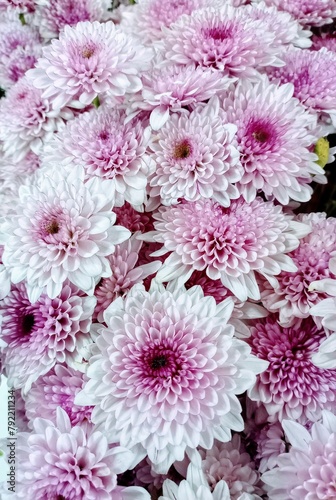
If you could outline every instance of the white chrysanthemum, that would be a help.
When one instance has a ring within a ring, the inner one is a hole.
[[[183,459],[186,449],[201,446],[207,449],[211,448],[215,438],[221,441],[230,441],[231,429],[242,431],[243,427],[240,405],[236,395],[242,393],[253,384],[257,374],[263,371],[267,365],[250,355],[250,350],[246,342],[234,338],[234,327],[226,325],[234,304],[230,298],[218,305],[212,297],[204,297],[201,287],[194,287],[188,290],[171,287],[171,292],[160,285],[153,285],[148,293],[142,285],[135,285],[124,301],[120,298],[105,311],[104,319],[107,327],[102,326],[97,341],[97,355],[91,358],[87,375],[91,379],[76,397],[75,404],[95,405],[91,419],[106,435],[111,442],[117,442],[136,452],[140,459],[147,454],[154,465],[156,472],[166,473],[174,461]]]
[[[236,127],[229,124],[224,124],[224,117],[217,98],[213,98],[207,105],[197,107],[193,112],[181,115],[174,114],[154,139],[151,144],[151,148],[154,152],[154,159],[156,163],[156,170],[150,181],[151,190],[149,194],[153,197],[160,196],[162,204],[167,205],[176,204],[179,198],[183,198],[189,201],[195,201],[201,198],[213,198],[222,205],[229,206],[230,200],[239,197],[238,189],[232,184],[241,179],[242,169],[239,163],[239,154],[233,143]]]
[[[107,256],[113,253],[116,244],[126,240],[132,234],[121,226],[113,226],[116,216],[112,211],[114,191],[108,181],[103,182],[98,179],[92,179],[84,184],[84,170],[79,167],[73,167],[70,173],[64,169],[50,169],[35,186],[22,186],[19,191],[20,199],[17,208],[17,214],[5,219],[0,226],[0,243],[4,244],[3,263],[10,273],[12,282],[16,283],[26,280],[29,299],[34,303],[44,290],[52,298],[56,297],[62,289],[62,285],[67,278],[80,289],[92,295],[98,279],[112,275]]]

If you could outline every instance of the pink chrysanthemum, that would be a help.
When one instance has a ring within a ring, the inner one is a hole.
[[[257,473],[255,465],[250,456],[246,451],[242,443],[239,435],[235,434],[229,443],[223,443],[215,442],[214,446],[209,450],[199,450],[202,460],[202,469],[212,492],[220,480],[224,480],[227,484],[229,488],[231,500],[238,500],[244,493],[251,496],[254,500],[261,500],[260,496],[261,492],[257,485],[259,481],[259,474]]]
[[[149,45],[158,40],[161,40],[164,36],[162,28],[168,28],[184,14],[189,15],[196,10],[204,8],[221,6],[221,0],[166,0],[163,4],[161,0],[139,0],[135,7],[131,12],[127,12],[125,23],[121,24],[124,30],[124,25],[127,32],[132,31],[135,35],[140,37],[143,42]]]
[[[57,363],[48,373],[41,377],[33,384],[31,389],[25,397],[26,414],[32,425],[36,418],[44,418],[56,423],[56,413],[57,407],[61,407],[68,415],[73,426],[85,421],[90,421],[91,415],[92,407],[88,407],[78,406],[74,404],[75,395],[82,389],[87,379],[86,375],[72,368]]]
[[[42,93],[26,77],[22,77],[16,84],[11,87],[6,96],[0,102],[0,140],[3,141],[3,148],[5,155],[10,157],[15,162],[20,162],[27,154],[31,150],[38,154],[42,145],[42,141],[48,141],[52,136],[54,131],[58,129],[63,123],[63,118],[68,119],[73,115],[65,110],[62,112],[53,110],[51,102],[47,99],[42,97]]]
[[[304,30],[297,20],[296,20],[287,12],[279,11],[275,5],[270,5],[269,1],[267,6],[265,2],[266,1],[262,0],[257,3],[254,2],[246,7],[250,17],[255,20],[262,20],[267,26],[269,31],[272,31],[275,35],[274,43],[285,46],[291,44],[303,48],[307,48],[311,46],[311,42],[310,37],[312,33],[308,30]]]
[[[35,10],[35,1],[33,0],[0,0],[0,11],[14,11],[18,13],[22,13],[24,14],[29,13],[33,13]]]
[[[105,432],[111,441],[135,450],[140,459],[147,454],[157,472],[166,473],[174,460],[182,460],[187,447],[194,448],[199,445],[205,448],[211,448],[214,438],[224,442],[230,440],[230,428],[242,431],[243,423],[240,413],[241,408],[236,396],[252,385],[256,375],[266,368],[264,363],[251,356],[247,344],[235,338],[233,328],[226,324],[232,309],[232,302],[230,298],[217,306],[213,298],[205,298],[199,286],[186,291],[182,288],[169,291],[159,285],[148,292],[140,285],[135,285],[124,301],[120,298],[106,312],[104,318],[108,328],[102,327],[96,343],[100,353],[91,358],[87,374],[91,379],[77,398],[76,403],[95,404],[91,420]]]
[[[273,44],[275,36],[272,32],[267,30],[267,25],[261,21],[250,19],[248,12],[244,9],[237,9],[227,3],[220,10],[211,8],[196,11],[189,16],[183,16],[167,30],[164,39],[165,56],[169,60],[183,65],[193,63],[199,66],[214,68],[231,76],[252,77],[256,75],[256,68],[282,64],[278,57],[279,50]]]
[[[42,176],[39,183],[20,189],[20,201],[17,206],[17,214],[7,218],[2,223],[0,228],[1,240],[4,244],[3,263],[11,274],[11,279],[14,284],[26,279],[29,298],[33,304],[44,290],[52,299],[60,293],[64,282],[67,278],[80,289],[92,295],[98,279],[112,275],[107,256],[112,254],[116,245],[130,238],[130,232],[122,226],[114,226],[116,216],[112,211],[113,201],[113,187],[108,180],[103,182],[98,179],[91,179],[84,184],[84,172],[82,168],[73,166],[70,173],[64,169],[50,169]]]
[[[331,23],[336,16],[336,6],[334,0],[262,0],[269,5],[275,5],[280,10],[288,12],[303,25],[312,26],[322,26],[326,24]]]
[[[116,247],[114,254],[108,257],[112,272],[112,276],[101,280],[95,290],[95,295],[97,299],[97,304],[95,312],[99,322],[104,322],[103,313],[111,303],[119,297],[124,297],[135,283],[142,283],[144,279],[153,274],[158,270],[161,265],[161,261],[155,261],[142,265],[138,264],[139,253],[143,243],[134,236],[132,238]]]
[[[140,71],[145,69],[151,53],[138,45],[110,21],[105,23],[87,21],[78,23],[74,28],[66,26],[58,39],[53,39],[50,45],[43,48],[43,57],[39,59],[35,69],[28,71],[37,88],[44,90],[43,96],[51,97],[55,108],[60,108],[72,101],[85,105],[90,104],[98,94],[106,93],[113,96],[123,96],[127,93],[137,92],[143,86],[138,75]]]
[[[0,27],[0,86],[5,89],[8,89],[22,77],[28,69],[33,68],[38,58],[42,54],[42,49],[38,32],[26,25],[24,27],[17,17],[15,20],[8,16],[1,20]]]
[[[57,37],[66,25],[75,26],[78,22],[89,21],[102,21],[108,10],[111,4],[110,0],[76,0],[76,3],[72,0],[35,0],[36,8],[34,19],[35,24],[39,26],[39,31],[43,37],[49,39]]]
[[[318,115],[323,114],[329,115],[336,124],[336,54],[324,48],[317,51],[312,51],[296,49],[289,50],[282,56],[286,64],[283,67],[269,70],[270,76],[281,83],[293,82],[294,88],[294,94],[309,111]]]
[[[298,268],[297,272],[281,272],[277,278],[279,285],[275,290],[265,281],[261,296],[263,304],[269,311],[279,313],[280,322],[284,326],[289,326],[295,322],[297,318],[306,318],[311,314],[310,309],[313,305],[317,304],[327,296],[324,292],[309,288],[313,281],[323,279],[336,279],[336,277],[329,268],[329,263],[332,253],[336,251],[336,218],[327,218],[325,213],[313,213],[301,216],[297,219],[312,226],[312,232],[300,241],[300,246],[289,254]]]
[[[153,229],[153,221],[152,214],[148,212],[139,212],[134,209],[127,201],[122,207],[114,207],[113,211],[117,214],[116,223],[120,225],[125,227],[133,233],[139,231],[143,233],[149,231]]]
[[[45,154],[46,159],[55,163],[60,162],[64,164],[72,162],[84,167],[86,178],[99,177],[103,179],[112,179],[116,193],[116,203],[121,206],[125,200],[134,205],[139,205],[145,202],[147,179],[150,170],[151,160],[149,156],[145,154],[147,145],[150,135],[150,128],[144,129],[139,121],[135,120],[125,124],[125,114],[121,111],[105,109],[101,107],[97,110],[93,110],[80,115],[73,120],[68,121],[63,130],[55,136],[55,140],[49,146]]]
[[[124,495],[123,490],[117,487],[117,474],[128,469],[134,459],[133,454],[127,449],[120,447],[110,447],[105,436],[100,432],[88,426],[77,425],[72,427],[69,417],[64,410],[58,408],[57,413],[56,424],[46,419],[40,418],[35,419],[33,433],[20,433],[17,438],[18,452],[20,459],[20,474],[17,478],[15,493],[16,498],[30,500],[60,499],[75,500],[112,500],[126,500],[126,498],[136,498],[140,500],[149,500],[149,494],[140,488],[125,488],[125,492],[129,491],[130,496]]]
[[[59,295],[53,299],[43,295],[33,304],[29,301],[24,283],[13,286],[8,296],[3,299],[0,304],[1,326],[1,338],[7,345],[3,351],[3,361],[10,385],[16,388],[24,388],[28,390],[33,382],[46,373],[57,363],[71,363],[76,361],[80,349],[85,343],[91,323],[91,318],[96,302],[94,298],[85,296],[72,286],[66,284]]]
[[[284,328],[279,325],[274,314],[265,319],[254,321],[251,326],[251,336],[247,341],[252,347],[252,352],[261,359],[269,361],[269,368],[259,376],[256,384],[249,394],[250,398],[264,404],[272,420],[287,418],[304,423],[318,420],[323,409],[336,411],[336,370],[328,370],[317,368],[312,361],[312,355],[318,351],[319,346],[326,336],[325,331],[317,327],[311,318],[305,319],[298,325],[294,327]]]
[[[262,479],[266,484],[269,500],[276,500],[331,500],[336,498],[335,470],[336,466],[336,416],[324,410],[322,422],[314,423],[310,431],[295,421],[284,421],[283,426],[286,434],[292,445],[290,451],[279,456],[277,462],[277,466],[263,475]]]
[[[186,282],[194,270],[203,271],[213,280],[220,279],[227,288],[243,302],[249,297],[255,300],[260,300],[260,292],[256,280],[255,271],[276,283],[274,276],[284,270],[296,270],[292,260],[285,254],[299,246],[299,238],[305,236],[310,230],[309,226],[292,220],[292,216],[283,213],[280,206],[276,206],[271,202],[264,202],[261,198],[257,198],[250,205],[242,199],[232,202],[230,208],[224,208],[212,200],[200,200],[196,202],[183,202],[176,206],[159,208],[158,212],[154,213],[156,231],[145,234],[141,237],[148,241],[162,242],[164,246],[156,255],[170,254],[157,274],[157,279],[163,282],[175,279]]]
[[[312,180],[314,174],[323,174],[323,169],[316,164],[317,156],[310,151],[312,145],[316,142],[317,138],[312,132],[316,127],[316,121],[293,96],[293,85],[287,85],[277,86],[269,83],[266,77],[254,85],[247,81],[243,81],[223,99],[223,107],[226,117],[226,121],[237,125],[237,147],[240,153],[240,160],[244,170],[241,180],[236,185],[247,202],[251,202],[256,196],[259,190],[263,191],[267,196],[272,196],[285,206],[289,203],[290,198],[301,202],[310,200],[312,190],[307,183]]]
[[[130,101],[131,105],[129,112],[135,109],[147,110],[151,111],[150,119],[150,123],[153,129],[157,130],[167,122],[170,112],[183,112],[187,107],[201,102],[208,101],[214,94],[218,94],[227,89],[232,79],[225,77],[219,77],[216,71],[210,68],[197,67],[193,64],[189,64],[185,66],[171,64],[165,67],[147,72],[142,76],[143,88],[142,92],[132,96]]]
[[[279,421],[271,424],[266,424],[256,439],[257,443],[257,450],[256,459],[259,464],[258,469],[261,474],[275,467],[277,463],[277,460],[280,454],[286,452],[286,447],[283,430]]]
[[[207,105],[198,107],[192,112],[181,116],[174,114],[151,143],[151,148],[154,153],[153,158],[156,164],[156,169],[150,180],[150,197],[160,196],[161,202],[165,205],[176,204],[180,198],[190,201],[195,201],[201,198],[213,198],[222,205],[229,206],[231,200],[239,197],[238,189],[232,184],[241,179],[242,171],[239,161],[239,153],[233,145],[236,127],[223,123],[224,117],[219,107],[219,102],[218,98],[213,98]]]

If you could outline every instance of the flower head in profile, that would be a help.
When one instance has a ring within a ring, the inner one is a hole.
[[[69,103],[75,101],[76,105],[84,106],[90,104],[98,94],[108,94],[114,96],[123,96],[127,93],[137,92],[142,86],[138,73],[146,67],[147,62],[151,57],[151,52],[144,50],[110,21],[105,23],[87,21],[78,23],[75,27],[65,26],[58,39],[53,39],[51,44],[43,48],[43,57],[39,59],[36,67],[28,72],[33,80],[36,87],[43,90],[43,96],[52,97],[54,108],[60,108]]]
[[[304,424],[310,421],[317,421],[320,417],[323,409],[335,411],[336,407],[336,370],[318,368],[313,364],[312,355],[318,352],[319,346],[326,336],[324,329],[319,329],[311,318],[304,319],[300,324],[294,327],[284,328],[280,326],[275,315],[268,316],[268,318],[251,322],[251,337],[246,341],[251,345],[253,353],[261,359],[269,361],[269,366],[258,378],[257,382],[249,394],[250,398],[264,404],[272,421],[288,418],[299,421]]]
[[[299,239],[311,230],[307,225],[293,221],[293,217],[283,213],[281,207],[257,198],[251,203],[247,203],[241,198],[231,202],[230,208],[224,208],[213,200],[201,199],[196,202],[181,202],[178,206],[162,207],[154,214],[155,222],[155,231],[142,235],[142,239],[163,243],[163,248],[154,255],[162,255],[170,251],[170,254],[157,274],[156,278],[163,282],[178,278],[180,282],[186,282],[194,271],[206,271],[207,276],[214,280],[220,279],[224,285],[243,302],[249,297],[255,300],[260,300],[260,293],[255,274],[259,273],[276,284],[275,276],[283,270],[296,270],[295,263],[285,254],[299,246]]]
[[[98,109],[86,112],[69,121],[61,132],[55,138],[46,151],[45,156],[48,161],[67,163],[73,162],[84,167],[86,180],[96,176],[102,179],[112,179],[116,194],[116,203],[120,206],[126,201],[135,205],[141,205],[145,200],[146,188],[151,162],[149,156],[145,154],[150,132],[149,128],[145,129],[137,119],[125,124],[125,112],[107,109],[102,106]]]
[[[35,0],[36,10],[34,18],[35,22],[39,27],[39,31],[44,38],[49,39],[57,37],[66,25],[73,26],[80,22],[89,21],[102,21],[107,12],[107,10],[110,6],[109,0],[77,0],[74,2],[71,0]]]
[[[336,466],[335,458],[336,454],[336,418],[334,414],[328,411],[323,411],[321,421],[314,423],[310,431],[295,421],[285,420],[283,426],[286,435],[292,446],[289,452],[281,454],[277,461],[277,466],[263,474],[262,479],[265,483],[270,500],[281,500],[289,498],[295,500],[310,499],[319,500],[332,499],[336,497],[336,491],[334,471]]]
[[[204,296],[199,286],[187,290],[174,287],[171,292],[160,285],[153,285],[148,293],[141,285],[135,285],[123,301],[120,297],[105,312],[104,319],[107,327],[102,326],[96,342],[99,352],[91,358],[88,373],[90,380],[74,401],[78,404],[93,404],[92,420],[111,440],[136,451],[142,458],[147,454],[157,472],[165,474],[175,460],[182,460],[186,449],[201,446],[207,449],[212,447],[215,438],[222,442],[230,440],[230,429],[242,430],[243,422],[240,413],[241,407],[236,396],[253,385],[256,375],[265,369],[266,364],[251,356],[248,344],[235,338],[233,327],[227,325],[233,304],[230,298],[217,306],[213,298]]]
[[[286,206],[291,198],[301,202],[310,200],[312,190],[308,183],[312,180],[314,175],[323,174],[323,169],[316,164],[317,156],[311,152],[311,146],[316,142],[317,138],[312,132],[316,127],[316,121],[293,96],[293,85],[287,85],[277,86],[269,83],[268,78],[264,78],[254,86],[247,81],[240,82],[234,90],[230,92],[223,99],[223,107],[227,122],[235,124],[238,128],[236,137],[240,154],[240,159],[244,172],[237,185],[240,192],[247,201],[251,202],[256,196],[259,190],[264,192],[266,196],[272,196],[282,204]]]
[[[38,58],[42,54],[42,49],[38,32],[30,26],[22,24],[17,16],[1,15],[0,30],[0,86],[4,89],[8,89],[22,77],[28,69],[33,68]]]
[[[298,20],[302,25],[311,26],[322,26],[326,24],[331,23],[336,16],[336,8],[334,0],[265,0],[265,3],[271,6],[275,5],[280,10],[290,13],[292,17]]]
[[[336,123],[336,53],[330,51],[324,48],[317,51],[312,51],[296,49],[288,50],[282,57],[286,65],[280,68],[273,68],[269,70],[270,77],[281,83],[293,83],[294,87],[294,95],[309,111],[318,115],[326,115],[331,117],[334,123]]]
[[[61,407],[67,414],[73,426],[86,421],[90,423],[92,407],[88,407],[78,406],[74,404],[75,395],[82,389],[87,379],[86,375],[70,367],[63,364],[56,364],[49,372],[39,378],[33,385],[25,397],[25,405],[26,415],[32,426],[35,418],[44,418],[52,421],[56,423],[56,412],[58,407]]]
[[[35,88],[33,84],[27,77],[23,77],[14,85],[10,88],[5,97],[0,100],[0,140],[3,141],[3,150],[6,156],[11,158],[13,162],[20,162],[31,150],[38,154],[42,145],[42,141],[48,141],[52,136],[54,131],[58,129],[63,123],[63,117],[68,118],[73,115],[65,111],[61,112],[55,112],[52,108],[51,102],[47,99],[42,97],[42,93],[39,89]]]
[[[130,232],[122,226],[114,226],[116,215],[112,212],[113,202],[113,186],[107,181],[102,182],[98,179],[92,179],[84,184],[84,172],[82,168],[73,166],[70,172],[64,169],[50,167],[35,185],[22,187],[19,192],[20,198],[15,214],[7,218],[2,222],[0,229],[1,239],[4,243],[3,263],[10,273],[12,282],[16,283],[26,280],[29,299],[33,304],[44,291],[51,298],[56,297],[61,291],[63,284],[67,278],[80,289],[92,295],[97,281],[102,277],[110,277],[111,271],[107,256],[113,253],[116,245],[129,238]]]
[[[173,112],[184,112],[185,108],[208,100],[214,95],[222,92],[227,89],[232,79],[223,76],[219,77],[218,73],[211,68],[205,68],[193,64],[189,64],[184,66],[176,64],[170,64],[161,68],[155,68],[151,71],[147,72],[142,75],[143,88],[141,94],[140,92],[131,97],[130,101],[131,105],[129,112],[136,110],[151,110],[150,123],[153,130],[157,130],[163,126],[169,118],[169,114]]]
[[[112,496],[118,500],[127,500],[117,485],[117,474],[125,471],[130,467],[134,459],[133,454],[128,450],[119,446],[113,447],[109,446],[106,437],[100,432],[89,426],[76,425],[72,427],[69,417],[63,409],[57,408],[56,423],[46,419],[37,418],[33,421],[33,433],[20,433],[18,437],[17,446],[20,459],[20,474],[17,480],[16,489],[16,498],[30,500],[50,498],[77,500],[110,500]],[[142,500],[149,500],[149,495],[144,491],[137,497],[130,497]],[[132,493],[141,492],[142,488],[138,488]]]
[[[261,296],[263,304],[269,311],[279,313],[280,321],[283,326],[289,326],[295,322],[297,318],[305,318],[312,314],[311,309],[314,305],[318,305],[322,300],[327,298],[327,294],[311,284],[317,280],[327,279],[336,281],[336,275],[331,270],[329,266],[332,256],[336,251],[336,218],[327,218],[325,213],[314,213],[299,216],[298,220],[311,225],[312,232],[300,240],[300,246],[289,254],[298,268],[296,272],[281,272],[277,278],[279,284],[274,290],[269,283],[265,282]]]
[[[64,363],[71,364],[77,360],[80,349],[86,344],[91,323],[91,318],[96,302],[95,298],[86,296],[74,287],[68,284],[64,285],[59,295],[52,299],[44,294],[33,304],[29,301],[24,283],[21,283],[12,287],[11,291],[0,303],[1,327],[1,338],[7,345],[3,350],[3,362],[9,382],[14,388],[24,388],[26,393],[30,388],[31,384],[41,376],[45,374],[57,363]]]
[[[219,102],[218,98],[212,98],[207,105],[198,107],[191,113],[180,115],[174,114],[155,138],[150,146],[154,153],[153,158],[156,164],[156,169],[150,180],[150,196],[154,197],[159,196],[163,205],[169,205],[177,203],[178,199],[183,198],[188,201],[195,201],[201,198],[212,198],[225,206],[229,206],[231,199],[238,198],[239,194],[234,183],[240,179],[242,173],[237,149],[232,145],[236,130],[235,126],[223,124],[223,115],[219,107]]]
[[[202,67],[213,68],[231,76],[252,77],[257,74],[256,68],[282,64],[278,57],[279,50],[273,44],[275,36],[272,32],[267,30],[267,25],[261,21],[250,19],[248,12],[243,9],[237,9],[227,3],[220,9],[204,9],[196,11],[189,16],[183,16],[167,30],[164,39],[164,47],[166,58],[170,61],[185,65],[192,63]]]

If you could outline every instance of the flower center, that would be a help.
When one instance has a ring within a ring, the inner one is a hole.
[[[214,28],[210,28],[204,31],[205,36],[214,40],[220,41],[224,41],[228,38],[230,38],[232,30],[228,28],[224,27],[218,27]]]
[[[95,52],[94,47],[90,46],[85,46],[82,50],[82,57],[88,59],[90,59],[94,53]]]
[[[45,226],[45,231],[49,234],[51,235],[56,234],[58,233],[60,228],[58,223],[55,219],[51,221]]]
[[[150,365],[153,370],[157,370],[166,366],[167,364],[167,360],[166,356],[162,355],[161,356],[157,356],[152,359],[150,363]]]
[[[261,129],[259,130],[257,130],[252,134],[255,140],[261,143],[263,143],[267,142],[270,136],[269,137],[269,133]]]
[[[188,158],[191,154],[192,150],[191,144],[186,140],[185,140],[177,144],[176,145],[174,151],[174,159],[184,159]]]
[[[22,319],[22,332],[27,335],[31,333],[35,324],[35,319],[33,314],[26,314]]]

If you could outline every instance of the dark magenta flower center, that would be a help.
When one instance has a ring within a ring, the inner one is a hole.
[[[33,314],[28,314],[22,317],[22,332],[25,334],[30,334],[32,331],[35,324],[35,319]]]
[[[163,356],[157,356],[153,358],[150,364],[150,365],[153,370],[157,370],[166,366],[167,364],[167,360],[166,356],[162,355]]]

